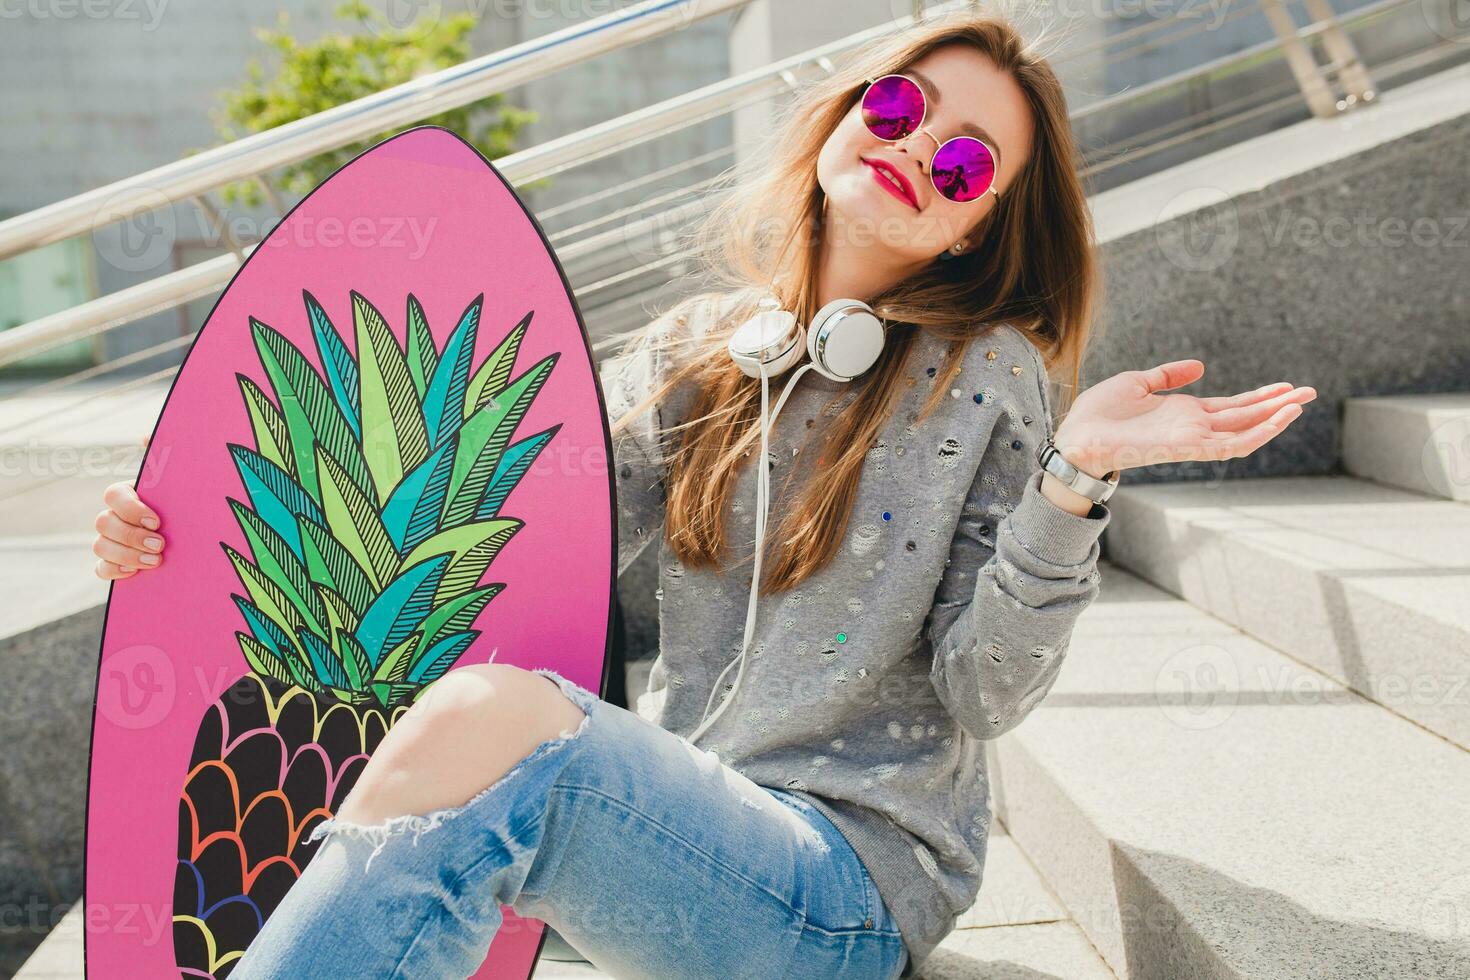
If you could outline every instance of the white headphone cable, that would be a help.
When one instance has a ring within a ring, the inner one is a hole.
[[[769,375],[761,364],[761,444],[760,457],[757,462],[757,494],[756,537],[752,576],[743,641],[738,656],[720,672],[708,698],[704,714],[708,716],[713,699],[730,667],[739,665],[730,696],[690,734],[689,741],[694,741],[710,727],[732,700],[742,678],[746,654],[754,631],[764,542],[769,506],[769,434],[787,398],[803,373],[816,367],[811,361],[799,367],[788,382],[767,422],[767,408],[769,397]]]

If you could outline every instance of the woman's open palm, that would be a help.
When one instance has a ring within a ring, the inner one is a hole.
[[[1092,386],[1079,395],[1053,440],[1064,456],[1097,473],[1160,463],[1200,460],[1221,460],[1246,456],[1285,430],[1302,413],[1302,405],[1316,397],[1316,389],[1280,382],[1239,394],[1209,398],[1166,391],[1197,381],[1204,373],[1203,361],[1183,358],[1148,369],[1122,372]]]

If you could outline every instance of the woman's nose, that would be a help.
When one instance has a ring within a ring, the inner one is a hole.
[[[896,145],[912,156],[919,162],[921,170],[925,169],[928,161],[937,150],[938,142],[923,129],[919,129],[898,141]],[[930,141],[935,143],[935,149],[926,156],[922,142],[917,144],[913,142],[921,136],[927,136]]]

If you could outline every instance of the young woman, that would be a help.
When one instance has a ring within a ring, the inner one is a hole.
[[[1098,480],[1145,463],[1243,457],[1283,431],[1316,392],[1283,382],[1228,397],[1162,393],[1200,379],[1203,363],[1184,359],[1107,378],[1076,398],[1053,432],[1048,373],[1078,381],[1098,284],[1092,233],[1062,91],[1052,71],[1003,20],[971,14],[928,23],[863,51],[808,91],[704,228],[705,263],[720,284],[661,316],[600,370],[614,431],[621,573],[660,529],[660,652],[637,714],[610,705],[550,670],[485,664],[451,671],[393,729],[334,819],[316,828],[323,845],[233,973],[234,980],[289,976],[466,977],[477,969],[502,922],[501,905],[550,923],[597,966],[618,977],[910,977],[977,896],[990,824],[983,742],[1015,727],[1055,683],[1077,617],[1098,593],[1098,538],[1110,518]],[[775,492],[749,646],[745,641],[756,535],[764,527],[757,471],[768,392],[730,357],[730,335],[761,309],[779,305],[805,324],[833,299],[867,301],[884,319],[881,353],[861,377],[807,370],[779,408],[764,462]],[[129,485],[109,487],[96,548],[102,577],[123,579],[160,563],[164,528]],[[1038,453],[1049,443],[1091,482],[1043,470]]]

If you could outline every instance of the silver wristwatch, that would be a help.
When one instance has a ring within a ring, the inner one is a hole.
[[[1049,439],[1038,449],[1037,458],[1044,470],[1052,474],[1075,491],[1099,504],[1105,502],[1119,486],[1120,470],[1114,469],[1098,479],[1082,471],[1064,458],[1053,442]]]

